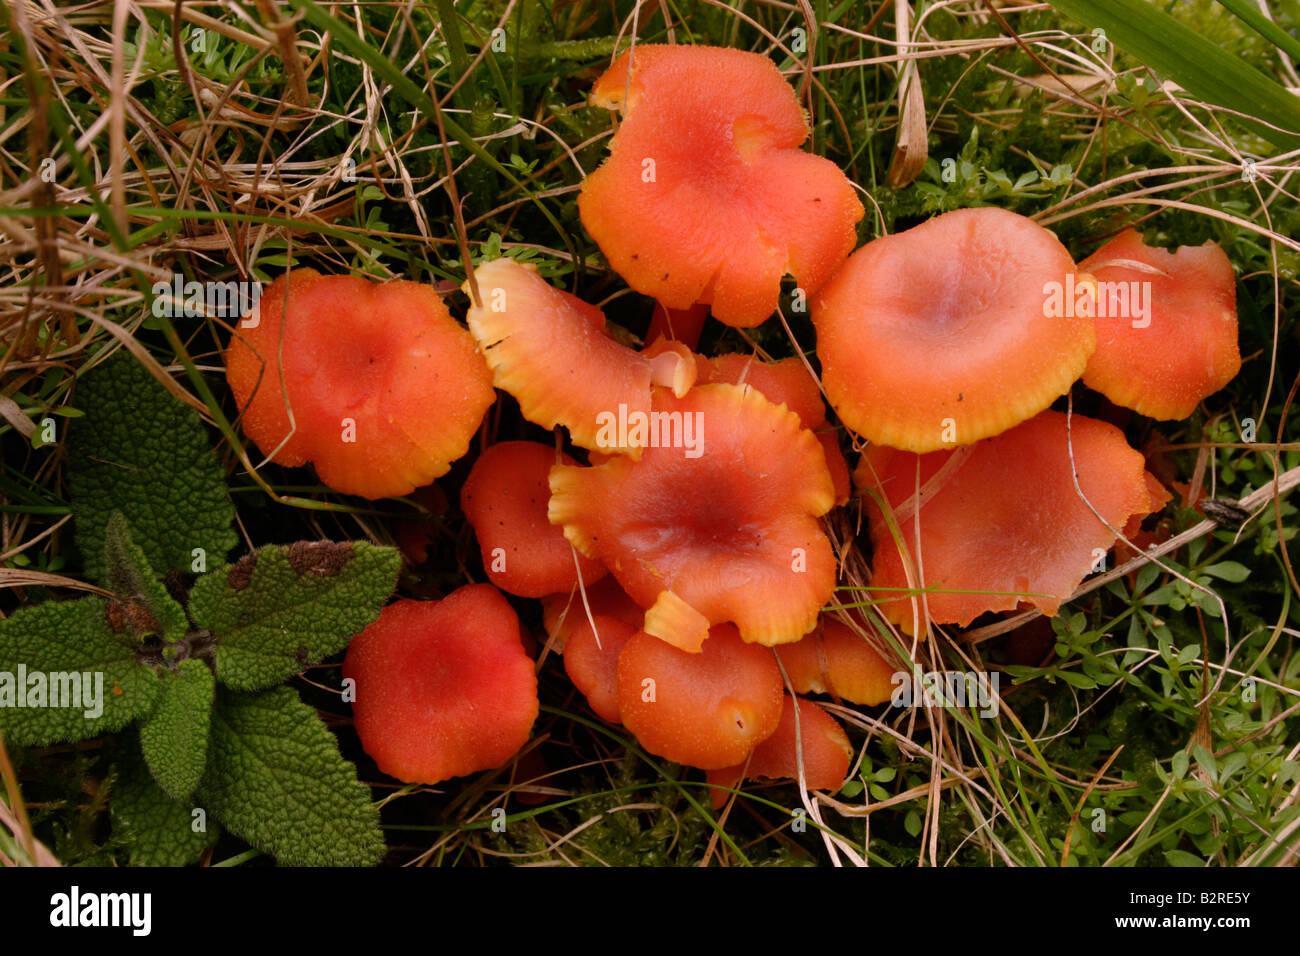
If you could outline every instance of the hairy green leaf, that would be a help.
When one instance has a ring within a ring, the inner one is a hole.
[[[378,827],[379,815],[366,786],[357,779],[355,768],[340,755],[335,739],[313,711],[290,688],[280,687],[250,695],[219,688],[213,713],[208,765],[198,791],[199,800],[232,832],[286,864],[354,866],[377,864],[386,850]]]
[[[106,526],[113,511],[122,511],[148,560],[157,572],[192,572],[198,563],[219,562],[238,543],[231,526],[235,513],[226,493],[223,476],[197,412],[176,400],[124,351],[85,375],[77,385],[77,404],[87,412],[69,428],[69,480],[76,523],[76,537],[89,578],[105,581],[104,547]]]
[[[180,661],[175,672],[164,671],[159,674],[159,693],[154,711],[140,723],[140,736],[143,752],[154,778],[169,795],[178,800],[185,800],[192,794],[202,775],[206,761],[210,720],[215,691],[215,677],[205,662],[193,658]]]
[[[277,684],[315,662],[344,648],[349,640],[377,618],[382,606],[394,589],[401,558],[395,550],[363,543],[301,542],[287,546],[269,546],[199,579],[191,594],[190,610],[198,623],[209,630],[217,642],[216,664],[218,680],[239,690],[256,690]]]
[[[197,861],[206,847],[215,844],[221,829],[216,822],[208,819],[206,811],[172,799],[157,784],[144,762],[136,754],[117,765],[117,779],[111,795],[111,817],[115,835],[128,847],[128,862],[133,866],[183,866]]]
[[[138,663],[135,643],[128,631],[113,629],[109,603],[100,597],[61,602],[51,601],[19,611],[0,621],[0,730],[11,744],[39,745],[84,739],[117,730],[153,709],[158,682],[154,671]]]
[[[155,576],[142,549],[132,540],[127,522],[120,512],[114,512],[106,525],[105,560],[108,584],[122,606],[124,614],[133,619],[133,629],[140,635],[155,633],[161,635],[170,643],[183,638],[189,625],[184,610],[171,596],[166,588]]]

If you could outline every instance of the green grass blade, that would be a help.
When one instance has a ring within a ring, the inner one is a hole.
[[[1231,12],[1262,37],[1270,42],[1285,55],[1300,63],[1300,42],[1261,13],[1257,5],[1251,0],[1216,0],[1219,4]]]
[[[1166,79],[1172,80],[1196,97],[1260,121],[1243,118],[1239,122],[1284,151],[1300,148],[1300,99],[1254,68],[1144,0],[1051,0],[1053,7],[1090,27],[1102,27],[1111,41]]]
[[[469,70],[469,56],[461,32],[461,25],[454,8],[454,0],[438,0],[437,9],[439,14],[441,31],[446,41],[454,72],[457,77],[463,77]],[[473,104],[470,97],[471,87],[463,83],[453,96],[453,103],[459,108],[467,109]]]
[[[389,83],[393,90],[435,123],[440,119],[447,133],[463,147],[516,187],[524,188],[519,179],[475,141],[472,136],[451,118],[443,114],[435,101],[365,39],[312,0],[289,0],[292,7],[303,14],[306,21],[329,34],[338,46],[362,60],[379,76]],[[569,235],[549,208],[531,191],[525,188],[524,193],[557,232],[575,262],[579,257]]]

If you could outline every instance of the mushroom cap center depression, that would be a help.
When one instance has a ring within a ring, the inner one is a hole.
[[[984,249],[978,235],[972,235],[959,251],[919,259],[911,249],[894,246],[881,249],[876,274],[899,277],[894,282],[874,285],[872,300],[863,303],[862,320],[879,328],[881,336],[890,340],[909,339],[919,347],[959,351],[967,355],[994,358],[1004,351],[1008,340],[1020,338],[1025,321],[1051,321],[1043,317],[1043,290],[1040,283],[1027,282],[1021,273],[1003,268],[1004,254]]]
[[[423,331],[410,340],[382,323],[367,323],[346,337],[334,335],[317,336],[309,342],[303,342],[301,351],[293,364],[300,366],[304,387],[313,405],[347,412],[380,405],[391,399],[393,378],[405,361],[410,367],[409,371],[431,370],[429,349],[423,343]]]
[[[686,459],[682,449],[649,449],[646,454],[658,458],[653,474],[643,468],[633,468],[623,488],[625,517],[617,536],[625,548],[634,554],[649,555],[674,550],[736,555],[760,552],[771,517],[771,502],[758,483],[741,486],[740,474],[760,479],[763,465],[706,454],[697,459]]]

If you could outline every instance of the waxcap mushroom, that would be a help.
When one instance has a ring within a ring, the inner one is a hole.
[[[756,745],[777,730],[782,710],[782,684],[775,658],[769,649],[742,641],[734,626],[726,624],[713,628],[700,653],[687,653],[642,631],[635,634],[625,643],[618,661],[618,698],[621,720],[647,751],[672,761],[707,770],[731,766],[741,761]]]
[[[793,412],[770,402],[753,388],[722,384],[696,386],[680,399],[663,389],[656,390],[654,409],[669,421],[693,428],[699,443],[666,441],[646,449],[639,462],[622,455],[596,467],[557,466],[551,470],[549,518],[583,554],[602,560],[629,595],[647,610],[645,629],[680,648],[697,651],[714,623],[736,622],[745,640],[771,644],[796,640],[815,626],[818,614],[835,589],[835,558],[818,518],[832,508],[835,494],[821,446]]]
[[[869,519],[873,550],[871,588],[880,613],[908,633],[924,633],[926,616],[935,623],[965,626],[985,612],[1010,610],[1027,601],[1051,617],[1108,550],[1130,517],[1152,511],[1143,454],[1129,446],[1120,430],[1105,422],[1048,411],[1006,432],[953,452],[938,451],[920,455],[879,446],[868,447],[855,474]]]
[[[775,650],[796,693],[828,694],[835,698],[865,705],[876,705],[889,700],[894,686],[893,677],[898,670],[847,624],[827,612],[820,617],[818,628],[795,643],[778,645]]]
[[[1097,347],[1083,374],[1083,382],[1116,403],[1158,420],[1180,420],[1189,417],[1200,402],[1228,384],[1240,370],[1234,271],[1224,251],[1214,242],[1168,250],[1146,245],[1138,231],[1129,228],[1080,263],[1079,270],[1091,274],[1094,283]]]
[[[1025,217],[998,208],[982,207],[950,211],[905,231],[879,238],[858,249],[811,301],[823,382],[829,401],[847,427],[874,444],[922,453],[971,443],[1002,432],[1046,409],[1080,377],[1096,344],[1091,315],[1049,316],[1047,288],[1075,282],[1076,268],[1068,252],[1054,234]]]
[[[856,225],[865,211],[848,179],[835,163],[799,149],[810,131],[794,91],[770,59],[757,53],[716,47],[639,44],[618,57],[593,87],[592,104],[623,112],[606,161],[585,180],[577,203],[583,223],[612,266],[633,288],[673,309],[686,309],[696,303],[710,303],[714,317],[727,325],[756,326],[777,310],[783,275],[792,274],[806,294],[819,288],[856,244]]]
[[[767,363],[751,355],[729,353],[711,357],[697,356],[697,384],[745,384],[754,387],[774,404],[784,404],[798,415],[804,427],[812,431],[822,445],[835,490],[835,503],[840,506],[848,501],[851,491],[850,473],[834,428],[829,425],[819,387],[811,372],[800,358],[793,357]]]
[[[439,601],[398,600],[384,608],[379,618],[351,641],[343,666],[343,678],[354,681],[353,719],[363,747],[382,772],[405,782],[430,784],[503,765],[526,743],[539,710],[535,669],[521,642],[518,618],[510,605],[491,584],[466,585]]]
[[[818,704],[785,694],[781,716],[776,731],[756,746],[746,762],[727,768],[706,771],[706,780],[713,787],[711,795],[714,808],[719,809],[742,779],[799,780],[801,761],[804,782],[808,790],[838,790],[842,785],[852,760],[853,750],[842,727]]]
[[[312,462],[323,483],[341,492],[373,499],[406,494],[439,478],[467,451],[470,440],[495,397],[488,370],[469,333],[452,319],[441,298],[429,286],[400,279],[381,284],[353,275],[326,276],[306,267],[282,275],[267,287],[253,312],[237,325],[225,357],[227,379],[241,411],[240,425],[261,451],[287,467]]]
[[[575,553],[560,530],[547,521],[550,469],[555,463],[572,464],[573,459],[543,444],[527,441],[498,442],[483,451],[474,464],[461,490],[461,506],[478,539],[485,571],[493,584],[509,593],[533,599],[574,588],[580,574],[585,583],[593,583],[608,573],[602,564]]]
[[[644,619],[644,610],[630,598],[614,578],[607,575],[584,587],[581,592],[577,586],[570,590],[546,596],[542,599],[543,623],[551,647],[563,654],[567,641],[579,624],[588,620],[588,610],[592,616],[609,615],[625,623],[639,627]]]
[[[618,663],[622,650],[639,629],[638,624],[629,624],[612,615],[598,614],[589,619],[584,615],[576,621],[564,645],[563,659],[566,672],[576,688],[586,697],[589,705],[598,716],[611,723],[620,723],[620,711],[618,695]]]
[[[626,436],[608,423],[650,414],[652,385],[663,382],[682,394],[694,383],[694,364],[684,355],[670,351],[657,358],[632,350],[605,332],[606,319],[599,309],[568,293],[553,287],[532,268],[505,257],[481,263],[474,271],[482,301],[471,306],[466,317],[469,328],[484,352],[495,385],[516,398],[526,419],[549,429],[563,424],[575,444],[587,449],[639,457],[643,447],[619,440]]]

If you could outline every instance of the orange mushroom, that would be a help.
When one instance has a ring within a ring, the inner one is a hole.
[[[1149,501],[1144,513],[1132,515],[1122,530],[1122,537],[1131,538],[1141,530],[1142,521],[1148,515],[1160,511],[1172,499],[1172,495],[1159,479],[1149,471],[1144,471],[1144,481]]]
[[[658,440],[635,462],[624,455],[593,468],[558,466],[552,469],[549,518],[582,553],[603,561],[631,597],[647,609],[645,630],[685,650],[698,650],[712,624],[736,622],[745,640],[768,644],[794,641],[812,629],[835,584],[835,558],[817,519],[831,508],[835,496],[821,447],[793,412],[773,404],[751,387],[704,384],[678,399],[660,388],[654,398]]]
[[[652,383],[666,384],[683,394],[694,381],[694,366],[683,357],[669,354],[657,361],[616,341],[604,331],[605,318],[598,308],[551,286],[533,269],[506,257],[479,264],[474,273],[482,301],[468,309],[467,321],[489,364],[495,385],[515,397],[525,418],[548,429],[563,424],[576,444],[584,448],[639,457],[642,447],[621,442],[616,426],[620,415],[646,415],[650,412]]]
[[[239,323],[225,356],[227,378],[241,412],[241,426],[262,452],[286,467],[313,463],[323,483],[338,491],[373,499],[406,494],[448,472],[452,462],[467,453],[469,441],[494,398],[490,375],[472,337],[452,319],[440,297],[428,285],[400,280],[380,284],[357,276],[325,276],[304,267],[279,277],[267,287],[255,309]]]
[[[523,650],[517,614],[493,586],[482,584],[462,587],[440,601],[400,600],[385,607],[378,619],[351,641],[343,666],[343,677],[354,682],[353,719],[363,747],[382,772],[405,782],[430,784],[502,765],[526,743],[540,708],[533,663]]]
[[[707,782],[713,787],[711,794],[714,808],[719,810],[742,779],[798,780],[801,762],[807,790],[839,790],[852,762],[853,750],[845,733],[837,721],[816,703],[785,694],[777,730],[755,747],[747,762],[706,773]],[[796,709],[798,713],[798,731],[796,731]]]
[[[1138,231],[1129,228],[1083,261],[1078,268],[1094,276],[1097,347],[1083,374],[1084,383],[1119,404],[1155,419],[1171,420],[1188,418],[1202,400],[1228,384],[1240,369],[1234,271],[1224,251],[1215,243],[1181,247],[1172,252],[1146,245]]]
[[[755,356],[734,353],[710,357],[696,355],[698,384],[723,384],[750,385],[775,404],[783,404],[798,415],[804,427],[812,429],[826,422],[826,410],[816,381],[802,361],[794,357],[766,363]]]
[[[835,504],[841,505],[847,502],[851,491],[849,470],[835,431],[827,422],[825,408],[818,385],[809,370],[799,358],[794,357],[772,362],[763,362],[755,357],[732,353],[709,358],[697,356],[697,383],[746,384],[756,389],[775,404],[783,404],[799,415],[804,427],[812,431],[822,445],[835,490]]]
[[[731,766],[742,761],[749,752],[778,728],[782,707],[782,683],[775,659],[769,649],[743,642],[734,626],[722,625],[714,628],[699,654],[686,653],[642,631],[628,639],[618,660],[618,703],[622,721],[647,751],[675,762],[707,770]]]
[[[592,89],[592,104],[623,112],[607,161],[587,178],[577,202],[582,220],[614,269],[635,289],[676,310],[707,302],[718,320],[740,328],[758,325],[777,309],[782,277],[789,272],[808,295],[821,286],[852,249],[863,210],[848,179],[833,162],[798,149],[810,132],[794,91],[767,57],[747,51],[699,46],[641,45],[620,55]]]
[[[566,672],[575,686],[586,698],[593,711],[604,720],[613,723],[620,723],[618,688],[618,662],[624,647],[639,630],[638,623],[629,624],[613,616],[600,614],[589,620],[583,615],[575,624],[564,646],[563,658]]]
[[[1145,518],[1162,510],[1173,497],[1171,493],[1155,475],[1148,471],[1144,475],[1149,501],[1145,513],[1132,515],[1122,530],[1121,540],[1115,542],[1115,561],[1117,566],[1124,564],[1143,553],[1148,548],[1167,540],[1172,535],[1167,525],[1160,525],[1150,530],[1143,529],[1143,523]],[[1135,580],[1137,571],[1130,572],[1130,580]]]
[[[574,552],[560,530],[547,521],[547,509],[550,496],[549,469],[557,462],[557,451],[534,441],[499,442],[485,450],[475,462],[461,492],[461,506],[478,539],[485,571],[493,584],[509,593],[525,597],[538,598],[575,587],[580,573],[584,582],[593,583],[607,573],[604,565],[578,554],[576,564]],[[558,462],[571,465],[572,459],[560,453]]]
[[[692,349],[697,347],[708,313],[707,305],[697,304],[685,309],[670,308],[656,302],[651,320],[644,338],[646,343],[652,343],[660,337],[677,341]]]
[[[846,624],[827,614],[823,614],[816,630],[794,643],[781,645],[774,648],[796,693],[823,693],[858,704],[873,706],[890,700],[896,668],[884,658]]]
[[[1074,286],[1076,270],[1069,253],[1052,233],[1022,216],[995,208],[969,208],[946,213],[903,232],[877,239],[858,249],[814,300],[811,308],[826,394],[846,426],[873,443],[921,453],[968,444],[1004,431],[1046,409],[1080,377],[1096,343],[1090,315],[1049,316],[1048,288]]]
[[[592,616],[606,615],[639,628],[644,620],[644,610],[631,599],[613,577],[606,576],[585,587],[586,604],[576,587],[570,591],[549,595],[542,599],[543,624],[552,646],[562,654],[569,638],[578,626],[588,620],[588,607]]]
[[[1133,515],[1147,514],[1151,507],[1143,458],[1113,425],[1074,415],[1067,444],[1067,416],[1050,410],[1011,430],[966,449],[920,455],[872,445],[863,456],[854,479],[865,492],[874,551],[871,587],[881,613],[909,633],[916,633],[911,589],[928,588],[915,596],[923,633],[926,610],[931,621],[965,626],[982,613],[1014,609],[1023,600],[1052,616],[1115,541],[1117,533]],[[896,540],[876,496],[887,503],[900,539]],[[1071,466],[1071,445],[1078,484],[1087,503],[1076,493]]]

